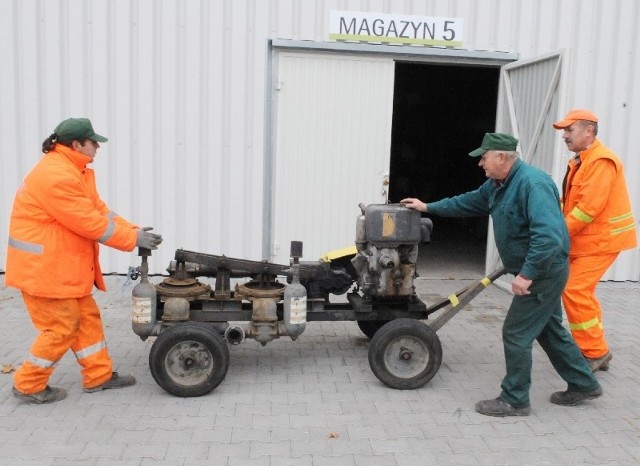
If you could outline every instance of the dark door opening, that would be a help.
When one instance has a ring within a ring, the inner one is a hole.
[[[405,197],[417,197],[427,203],[476,189],[486,180],[483,170],[478,167],[478,159],[469,157],[468,153],[480,146],[484,132],[494,132],[500,68],[396,62],[390,168],[389,201],[393,203]],[[484,272],[488,218],[446,218],[433,216],[434,228],[431,244],[421,248],[418,269],[419,275],[428,278],[475,278]]]

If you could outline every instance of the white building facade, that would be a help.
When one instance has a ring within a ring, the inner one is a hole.
[[[290,240],[303,240],[305,261],[353,243],[358,204],[386,202],[394,182],[390,172],[398,64],[448,66],[461,73],[494,68],[500,81],[487,83],[487,93],[498,87],[491,130],[511,132],[520,139],[523,159],[548,171],[560,185],[567,161],[567,150],[551,124],[572,108],[589,108],[601,117],[599,138],[623,159],[636,220],[640,217],[640,159],[632,142],[634,121],[640,121],[640,33],[640,3],[635,0],[511,0],[199,0],[0,0],[0,57],[4,68],[0,80],[0,271],[4,270],[9,217],[15,189],[41,155],[40,144],[63,118],[90,117],[97,132],[109,138],[94,161],[101,196],[113,210],[142,226],[151,225],[164,236],[164,243],[151,259],[151,272],[163,273],[176,248],[286,264]],[[636,250],[622,253],[605,279],[637,281],[640,276],[640,257]],[[139,262],[138,256],[102,248],[103,271],[121,273]],[[450,121],[451,138],[459,137],[461,127],[474,124],[474,114],[459,115],[454,107],[429,109]],[[487,269],[494,268],[498,261],[490,233],[487,242]],[[454,82],[431,90],[454,95],[458,85]],[[342,32],[335,18],[359,18],[344,21]],[[467,146],[472,151],[481,141],[473,139]]]

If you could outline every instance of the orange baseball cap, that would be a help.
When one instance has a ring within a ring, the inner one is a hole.
[[[553,127],[558,130],[567,128],[577,121],[581,120],[585,120],[594,122],[598,122],[598,117],[592,112],[588,110],[582,109],[574,109],[567,113],[563,120],[553,123]]]

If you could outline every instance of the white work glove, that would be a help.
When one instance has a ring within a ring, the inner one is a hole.
[[[137,235],[136,246],[142,248],[153,250],[157,249],[158,245],[162,243],[162,236],[158,234],[148,232],[154,228],[152,227],[144,227],[137,230]]]

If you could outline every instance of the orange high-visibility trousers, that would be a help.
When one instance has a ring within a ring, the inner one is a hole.
[[[27,394],[37,393],[45,389],[56,364],[70,348],[73,351],[82,370],[84,388],[92,388],[109,380],[112,375],[112,362],[107,349],[99,308],[91,295],[80,298],[57,299],[38,297],[23,292],[22,296],[34,326],[39,332],[30,349],[30,354],[14,375],[15,389]]]
[[[601,278],[620,253],[616,253],[586,256],[569,256],[569,278],[562,296],[563,303],[573,338],[586,358],[598,358],[606,354],[608,350],[604,332],[601,306],[595,294],[596,287]]]

